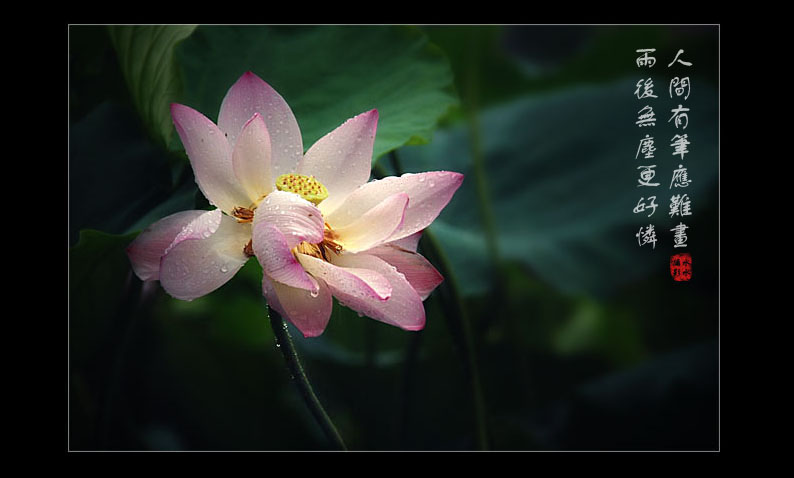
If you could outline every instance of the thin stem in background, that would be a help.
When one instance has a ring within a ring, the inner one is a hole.
[[[454,339],[464,358],[464,370],[470,383],[474,406],[478,448],[482,450],[488,450],[489,444],[485,403],[477,363],[471,326],[467,311],[463,304],[459,291],[459,286],[443,250],[431,230],[427,228],[423,233],[419,245],[423,254],[437,268],[445,279],[434,294],[438,294]]]
[[[367,320],[364,324],[364,354],[365,366],[371,372],[375,366],[377,349],[376,342],[377,330],[376,328],[378,324],[373,320]]]
[[[435,265],[445,279],[434,294],[438,295],[453,337],[463,358],[464,371],[470,385],[474,404],[478,449],[488,450],[488,436],[485,403],[477,363],[470,321],[459,292],[459,286],[446,257],[437,240],[428,227],[423,233],[419,246],[422,252],[431,263]],[[411,339],[405,363],[410,364],[415,362],[420,350],[420,336],[416,335]],[[389,156],[395,175],[404,174],[396,151],[392,151]],[[411,378],[406,376],[405,386],[404,421],[407,421],[409,393],[412,391]],[[384,167],[379,162],[372,170],[377,177],[385,177],[387,173]],[[406,372],[412,371],[412,366],[406,365]]]
[[[403,169],[396,150],[390,152],[389,156],[392,168],[396,176],[400,176],[405,173]]]
[[[142,291],[142,283],[130,269],[128,273],[116,316],[118,321],[118,327],[122,330],[118,344],[115,348],[112,364],[109,370],[108,381],[100,423],[101,427],[100,442],[105,450],[112,447],[113,421],[116,415],[118,402],[122,390],[124,374],[123,369],[127,362],[127,355],[132,344],[136,326],[140,320],[135,314]]]
[[[401,412],[398,423],[399,435],[399,442],[404,450],[408,447],[408,431],[412,423],[411,416],[412,405],[415,386],[416,369],[423,331],[416,331],[411,335],[404,363],[403,398]]]
[[[285,322],[277,312],[268,306],[268,313],[272,329],[276,338],[276,342],[284,357],[291,376],[298,389],[301,396],[317,422],[330,442],[339,450],[348,450],[340,434],[314,392],[313,388],[301,364]]]
[[[479,120],[479,69],[480,44],[475,38],[471,37],[464,110],[467,120],[471,147],[473,171],[477,201],[489,257],[494,273],[494,282],[496,293],[501,294],[501,277],[498,272],[500,260],[493,209],[489,193],[485,164],[485,155],[483,150],[481,128]],[[464,336],[463,345],[470,351],[466,354],[470,361],[472,385],[478,417],[481,444],[487,445],[487,435],[485,419],[485,405],[477,369],[470,322],[467,317],[466,310],[462,305],[458,286],[452,288],[450,301],[455,305],[461,315],[462,332]],[[447,261],[434,236],[426,233],[422,238],[424,248],[428,245],[438,248],[439,262],[446,270],[439,271],[449,280],[454,281]],[[491,303],[501,304],[500,300]]]
[[[479,119],[479,75],[478,64],[480,52],[480,46],[478,41],[472,36],[471,41],[467,75],[466,94],[464,101],[464,110],[467,121],[471,146],[473,173],[478,201],[477,202],[491,264],[496,271],[500,261],[493,208],[491,203],[485,164],[485,156],[483,150],[481,130]]]

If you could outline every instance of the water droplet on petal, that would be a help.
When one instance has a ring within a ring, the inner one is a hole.
[[[311,292],[310,290],[310,295],[313,299],[314,298],[318,297],[319,293],[319,291],[316,291],[312,290]]]
[[[425,178],[424,177],[420,177],[419,180],[419,182],[424,182]]]
[[[224,264],[220,269],[221,272],[224,273],[228,272],[228,268],[227,265]]]

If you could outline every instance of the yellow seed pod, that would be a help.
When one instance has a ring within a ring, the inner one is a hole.
[[[276,186],[277,190],[291,192],[297,194],[316,205],[328,197],[328,192],[324,185],[318,181],[312,176],[308,176],[297,174],[283,174],[276,179]]]

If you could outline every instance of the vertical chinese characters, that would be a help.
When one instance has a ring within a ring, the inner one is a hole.
[[[655,157],[656,148],[653,134],[647,133],[639,141],[638,147],[634,159],[642,160],[643,164],[636,166],[639,176],[636,188],[657,188],[661,182],[655,181],[656,171]],[[654,92],[654,82],[651,76],[645,78],[641,78],[636,82],[634,94],[637,100],[643,101],[642,106],[638,111],[635,123],[639,128],[656,128],[656,116],[650,101],[659,98]],[[639,248],[649,244],[654,250],[657,242],[656,230],[652,222],[646,226],[641,227],[635,235]],[[647,217],[651,217],[655,212],[657,207],[656,201],[657,195],[650,195],[646,198],[642,195],[633,210],[634,214],[647,213]],[[656,49],[648,48],[635,50],[640,54],[636,59],[638,69],[651,69],[656,63],[656,59],[653,55]]]
[[[666,242],[665,238],[670,237],[674,251],[688,247],[688,231],[690,226],[685,223],[692,215],[692,200],[686,188],[692,183],[686,163],[692,147],[693,138],[687,130],[693,113],[687,103],[693,90],[689,70],[694,64],[688,60],[685,49],[678,49],[667,67],[671,74],[666,90],[670,100],[670,117],[661,117],[658,125],[654,107],[663,109],[665,100],[659,100],[653,76],[645,74],[634,83],[634,96],[639,102],[635,125],[642,130],[635,153],[635,166],[638,176],[636,188],[658,188],[663,181],[668,185],[669,197],[668,219],[663,216],[660,221],[670,221],[669,226],[657,228],[658,223],[643,224],[635,234],[638,247],[650,246],[654,250],[659,241]],[[688,281],[692,274],[692,261],[689,253],[676,253],[670,260],[671,273],[675,281]],[[658,208],[657,199],[663,202],[662,196],[652,192],[640,196],[632,212],[650,218]],[[637,48],[635,62],[638,69],[651,71],[657,62],[655,48]],[[656,159],[664,145],[657,144],[655,140],[660,134],[669,139],[669,149],[676,162],[664,160],[664,155]],[[669,183],[665,182],[668,172],[672,172]],[[664,85],[660,94],[664,96]]]
[[[680,192],[680,188],[687,188],[691,183],[684,161],[690,152],[691,138],[685,131],[689,124],[690,108],[685,105],[691,94],[691,83],[690,76],[680,76],[676,75],[670,79],[668,90],[669,96],[675,106],[671,110],[671,115],[667,122],[676,129],[669,143],[672,156],[677,157],[678,168],[673,169],[668,191],[670,189],[669,218],[679,221],[668,230],[672,233],[673,249],[687,248],[688,244],[687,230],[689,226],[682,221],[683,217],[692,215],[692,209],[691,200],[688,194]],[[688,253],[678,254],[671,256],[670,269],[671,275],[675,281],[689,281],[692,275],[692,259]],[[683,71],[688,72],[693,63],[684,59],[686,50],[679,49],[674,58],[667,66],[668,69],[674,68],[673,72],[677,74]]]

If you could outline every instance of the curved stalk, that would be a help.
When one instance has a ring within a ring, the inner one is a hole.
[[[276,340],[277,344],[284,357],[291,376],[298,389],[300,394],[310,411],[328,439],[337,449],[346,451],[347,447],[338,431],[317,397],[309,380],[301,364],[285,322],[277,312],[268,306],[269,318]]]

